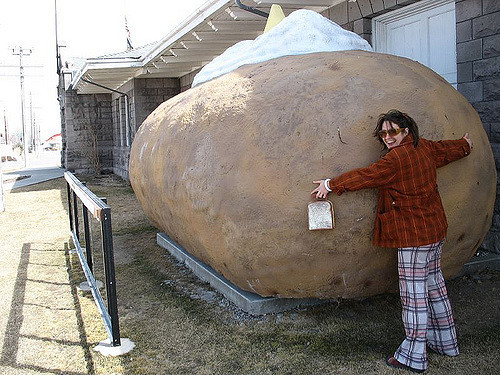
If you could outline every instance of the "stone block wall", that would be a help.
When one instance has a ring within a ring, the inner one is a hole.
[[[486,132],[490,140],[496,163],[497,171],[500,176],[500,0],[456,0],[457,66],[458,89],[472,104],[479,114]],[[491,229],[481,247],[491,252],[500,253],[500,181],[499,179],[493,222]]]
[[[200,68],[180,78],[180,88],[181,92],[188,90],[191,86],[195,76],[198,74],[201,69],[202,68]]]
[[[345,1],[330,8],[321,13],[325,17],[335,22],[347,30],[354,32],[372,44],[372,18],[382,14],[408,5],[421,0],[358,0],[353,2],[349,1]]]
[[[127,95],[128,99],[130,129],[130,143],[129,145],[126,138],[125,119],[125,99],[124,95],[117,93],[112,93],[112,115],[113,121],[112,126],[114,138],[112,168],[114,173],[128,180],[128,167],[130,151],[130,145],[138,129],[147,116],[151,113],[162,103],[172,97],[180,93],[180,80],[175,78],[136,78],[126,83],[117,90]],[[120,101],[121,103],[122,112],[120,121]]]
[[[91,174],[96,173],[95,169],[96,165],[93,160],[97,155],[99,159],[101,172],[112,172],[113,146],[113,140],[112,127],[111,94],[100,94],[78,95],[74,90],[68,90],[64,92],[64,107],[62,108],[63,136],[62,165],[67,169],[76,173]]]
[[[181,92],[180,81],[178,78],[141,78],[139,79],[134,79],[134,91],[135,119],[138,128],[150,113],[152,113],[160,104]]]

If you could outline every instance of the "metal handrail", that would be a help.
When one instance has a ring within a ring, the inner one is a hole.
[[[67,185],[69,222],[71,235],[83,270],[100,314],[106,329],[112,345],[117,346],[121,346],[117,304],[116,287],[111,220],[111,208],[91,191],[70,172],[66,171],[64,175]],[[103,252],[105,276],[105,284],[107,300],[107,309],[96,282],[93,272],[93,266],[88,212],[101,223],[102,248]],[[81,202],[83,212],[85,244],[85,258],[80,241],[78,209],[78,198]]]

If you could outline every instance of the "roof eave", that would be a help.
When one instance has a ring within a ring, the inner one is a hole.
[[[142,67],[142,63],[136,59],[116,59],[112,60],[90,62],[88,59],[82,67],[73,78],[71,83],[70,88],[77,90],[83,79],[93,71],[97,71],[105,69],[135,68],[139,71]],[[116,89],[116,87],[111,87],[112,89]]]
[[[174,42],[200,24],[212,14],[232,1],[229,0],[213,0],[206,3],[199,8],[187,18],[166,36],[158,42],[158,44],[149,53],[145,54],[143,61],[145,65],[156,58]]]

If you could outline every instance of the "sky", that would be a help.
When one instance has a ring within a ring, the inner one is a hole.
[[[60,122],[57,95],[55,11],[57,2],[58,45],[65,46],[60,50],[63,60],[73,57],[94,57],[126,50],[125,16],[127,20],[133,46],[138,47],[161,39],[208,0],[1,0],[0,5],[0,134],[4,133],[5,122],[7,122],[9,134],[19,137],[22,131],[20,72],[20,55],[13,55],[12,48],[21,47],[27,53],[31,48],[31,53],[23,57],[24,74],[25,120],[26,127],[30,130],[32,122],[40,126],[40,137],[43,141],[52,135],[60,132]]]

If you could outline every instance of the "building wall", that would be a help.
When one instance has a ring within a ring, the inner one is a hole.
[[[136,100],[135,103],[136,119],[136,123],[140,126],[147,116],[157,108],[160,104],[181,92],[180,85],[180,79],[176,78],[149,78],[145,79],[134,79],[134,86]]]
[[[180,78],[180,88],[181,92],[188,90],[191,86],[195,76],[202,69],[200,68]]]
[[[478,113],[491,143],[498,173],[500,176],[500,0],[457,0],[456,5],[457,39],[457,67],[458,89],[472,104]],[[497,196],[492,227],[481,247],[493,252],[500,253],[500,180],[497,184]]]
[[[66,90],[63,95],[63,104],[61,109],[63,125],[63,138],[62,165],[67,169],[77,173],[92,174],[96,173],[95,155],[98,155],[100,163],[99,168],[101,172],[111,172],[112,168],[113,148],[112,149],[113,135],[111,129],[111,94],[103,94],[79,95],[73,90]]]
[[[135,134],[146,117],[151,113],[162,103],[172,97],[180,93],[180,80],[175,78],[136,78],[126,83],[117,90],[124,93],[128,96],[129,119],[130,123],[129,134],[129,140],[127,140],[127,132],[125,126],[125,99],[124,95],[116,93],[112,93],[112,126],[114,138],[113,146],[112,172],[128,180],[128,167],[130,152],[130,146]]]
[[[345,29],[356,33],[372,44],[372,18],[388,12],[417,2],[421,0],[358,0],[354,2],[346,1],[341,3],[322,12],[322,15],[337,23]]]

